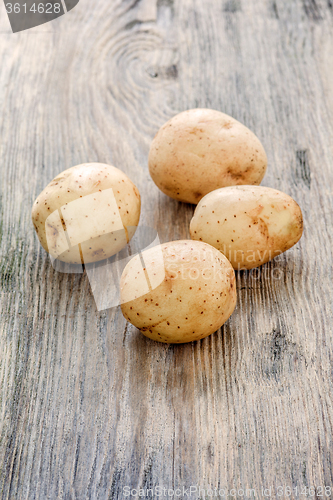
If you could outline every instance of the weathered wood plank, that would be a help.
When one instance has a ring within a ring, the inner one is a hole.
[[[102,498],[124,498],[123,486],[137,488],[194,486],[254,489],[262,499],[262,487],[272,487],[272,499],[278,486],[333,486],[332,409],[332,209],[333,13],[329,0],[220,0],[130,0],[81,2],[72,12],[48,25],[12,35],[1,6],[0,29],[0,155],[1,159],[0,224],[0,489],[2,498]],[[193,207],[170,199],[159,192],[148,176],[147,159],[150,141],[162,123],[179,111],[199,106],[219,109],[242,121],[260,137],[268,153],[269,168],[263,184],[286,191],[301,204],[305,221],[305,235],[296,247],[256,272],[237,275],[238,303],[235,313],[221,331],[200,342],[181,346],[164,346],[148,340],[124,320],[119,309],[97,312],[87,276],[56,273],[35,237],[29,214],[34,198],[59,171],[85,161],[102,161],[120,167],[138,184],[143,200],[142,224],[157,228],[162,241],[186,238]]]

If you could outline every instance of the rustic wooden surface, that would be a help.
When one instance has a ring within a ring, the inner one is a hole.
[[[257,498],[263,498],[262,488],[272,487],[271,498],[310,498],[310,491],[297,497],[295,488],[333,486],[333,410],[332,263],[333,27],[333,3],[329,0],[82,0],[74,10],[51,24],[13,35],[2,4],[0,10],[0,298],[0,490],[2,499],[124,499],[124,488],[184,487],[255,488]],[[304,213],[305,234],[297,246],[256,273],[242,273],[237,276],[238,304],[232,319],[218,332],[202,341],[186,345],[168,346],[149,341],[124,320],[119,308],[97,312],[86,274],[58,274],[39,244],[29,217],[32,203],[44,186],[61,170],[86,161],[108,162],[124,170],[138,186],[143,196],[142,223],[157,228],[162,242],[187,237],[193,206],[179,203],[162,195],[148,177],[147,158],[150,142],[160,126],[177,112],[194,107],[209,107],[229,113],[252,129],[260,137],[269,157],[269,167],[263,184],[283,190],[297,199]],[[277,496],[279,486],[292,488],[291,496]]]

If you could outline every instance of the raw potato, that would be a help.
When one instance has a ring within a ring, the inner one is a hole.
[[[128,242],[134,234],[139,221],[141,204],[139,191],[133,183],[121,170],[109,165],[98,163],[89,163],[75,166],[64,171],[51,181],[38,197],[34,203],[32,210],[32,218],[39,240],[43,247],[53,257],[65,262],[74,264],[96,262],[109,257],[120,251]]]
[[[235,185],[241,185],[260,184],[265,174],[267,166],[267,157],[263,147],[259,140],[249,129],[233,118],[221,112],[209,109],[194,109],[180,113],[167,122],[158,132],[152,143],[149,155],[149,168],[151,176],[156,185],[167,195],[178,200],[195,204],[206,194],[218,188]]]
[[[213,333],[225,323],[234,310],[236,303],[236,290],[234,270],[226,258],[214,248],[208,244],[189,240],[183,240],[166,243],[143,252],[142,256],[144,264],[144,269],[140,256],[136,256],[128,263],[123,272],[120,285],[121,293],[121,307],[124,317],[144,333],[148,337],[159,342],[170,343],[183,343],[201,339]]]
[[[251,269],[259,266],[267,262],[296,244],[302,236],[303,228],[303,221],[301,209],[295,201],[288,195],[275,189],[259,186],[235,186],[216,190],[205,196],[197,206],[190,224],[190,233],[193,240],[205,241],[220,250],[229,260],[235,269]]]

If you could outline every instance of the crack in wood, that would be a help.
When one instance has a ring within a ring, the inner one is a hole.
[[[319,5],[317,4],[316,0],[302,0],[305,13],[310,20],[315,21],[320,21],[323,19],[322,16]]]

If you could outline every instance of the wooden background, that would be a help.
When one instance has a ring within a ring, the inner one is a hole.
[[[73,11],[47,25],[13,35],[2,4],[0,10],[0,398],[0,490],[2,499],[124,499],[124,486],[139,488],[192,486],[255,489],[257,498],[263,498],[262,488],[272,487],[271,498],[277,498],[277,487],[333,486],[333,380],[332,291],[333,107],[333,2],[327,0],[82,0]],[[237,276],[238,304],[234,314],[222,330],[202,341],[184,345],[162,345],[149,340],[124,320],[119,308],[97,312],[87,275],[57,273],[39,244],[30,219],[31,204],[46,184],[63,169],[88,161],[108,162],[124,170],[138,186],[143,198],[142,223],[157,228],[162,242],[189,237],[188,225],[195,207],[177,202],[160,193],[148,176],[147,159],[150,143],[158,128],[176,112],[195,107],[210,107],[228,113],[251,128],[262,141],[270,161],[263,184],[283,190],[295,198],[303,209],[305,228],[303,239],[293,249],[253,274],[243,272]],[[297,495],[294,488],[289,498],[310,498],[310,492]]]

